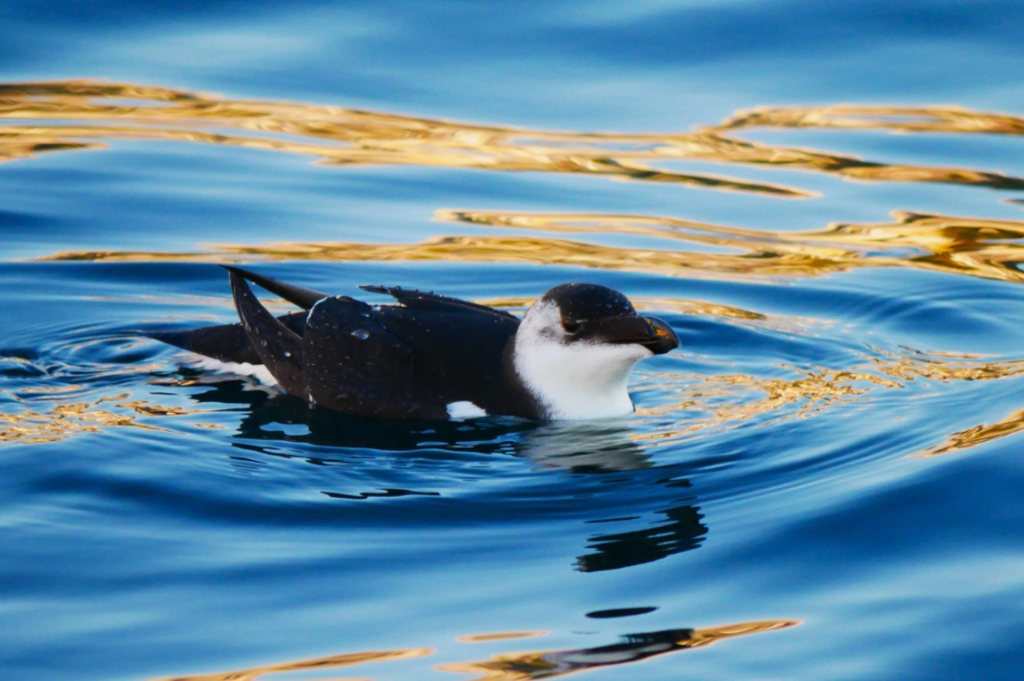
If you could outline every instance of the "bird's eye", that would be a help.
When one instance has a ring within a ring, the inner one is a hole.
[[[562,320],[562,326],[566,333],[573,334],[578,333],[581,327],[580,322],[573,320]]]

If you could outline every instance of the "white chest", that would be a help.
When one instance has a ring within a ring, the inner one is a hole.
[[[652,355],[646,348],[633,344],[616,345],[608,344],[561,343],[548,339],[516,339],[515,368],[527,389],[540,401],[551,419],[598,419],[626,415],[635,410],[627,388],[628,375],[636,362]]]

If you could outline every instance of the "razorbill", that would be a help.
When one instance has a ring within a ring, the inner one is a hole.
[[[570,282],[551,289],[531,306],[522,320],[509,313],[470,302],[398,287],[363,286],[366,291],[391,295],[398,304],[373,305],[345,296],[332,296],[270,279],[239,268],[225,266],[241,323],[181,331],[148,333],[150,337],[223,362],[265,367],[284,391],[314,405],[358,416],[392,419],[457,420],[488,415],[507,415],[539,420],[594,419],[626,415],[635,409],[627,391],[627,377],[635,362],[679,347],[678,337],[664,320],[639,316],[625,295],[600,285]],[[256,299],[247,280],[293,303],[305,311],[275,317]]]

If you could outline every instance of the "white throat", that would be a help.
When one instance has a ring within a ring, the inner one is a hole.
[[[652,356],[652,352],[638,344],[606,344],[583,341],[565,342],[557,306],[552,303],[537,303],[527,312],[516,334],[513,362],[516,371],[526,387],[543,406],[551,419],[595,419],[626,415],[635,410],[627,389],[627,381],[630,371],[637,361]]]

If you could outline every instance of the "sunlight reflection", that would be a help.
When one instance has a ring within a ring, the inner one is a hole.
[[[1012,413],[995,423],[989,424],[982,424],[951,434],[947,440],[932,448],[915,454],[915,458],[926,458],[961,451],[1014,434],[1024,430],[1024,410],[1019,410]]]
[[[370,663],[407,660],[431,655],[434,651],[429,648],[403,649],[402,650],[344,654],[299,661],[268,665],[228,672],[166,677],[153,681],[251,681],[267,674],[307,671],[330,670]]]
[[[933,107],[890,107],[847,105],[833,105],[824,107],[759,107],[738,114],[714,129],[721,130],[761,127],[880,129],[906,132],[959,133],[966,132],[1014,135],[1024,135],[1024,118],[1006,114],[987,114],[955,106]]]
[[[187,410],[177,407],[154,405],[142,400],[125,401],[126,395],[104,397],[91,402],[79,402],[52,405],[49,411],[37,411],[27,410],[22,412],[0,413],[0,441],[21,444],[35,444],[59,441],[78,434],[99,432],[108,428],[128,427],[161,432],[171,432],[166,429],[138,421],[137,416],[151,417],[178,416],[201,413],[201,410]]]
[[[763,109],[742,113],[722,124],[687,133],[649,134],[578,133],[477,125],[321,105],[229,99],[160,87],[77,80],[0,85],[0,118],[13,122],[0,130],[0,160],[15,160],[46,152],[104,148],[107,140],[169,140],[223,145],[307,155],[331,165],[415,165],[514,171],[574,173],[795,198],[814,196],[813,192],[798,188],[699,173],[683,173],[660,169],[654,163],[686,160],[818,171],[858,180],[955,183],[1018,190],[1024,188],[1024,179],[986,171],[884,164],[841,155],[748,142],[734,137],[735,131],[759,126],[875,128],[908,132],[938,132],[1018,134],[1023,124],[1019,117],[952,108],[850,107]],[[84,121],[88,124],[69,126],[68,121]]]
[[[677,243],[719,247],[732,253],[720,252],[615,247],[568,239],[516,235],[438,236],[413,244],[375,244],[344,242],[284,242],[255,245],[214,244],[206,250],[187,252],[107,251],[66,251],[38,258],[45,261],[133,262],[163,261],[230,262],[297,260],[345,262],[362,261],[408,261],[545,264],[679,276],[748,279],[815,276],[869,267],[902,267],[1024,283],[1024,273],[1017,266],[1024,261],[1024,222],[895,212],[895,222],[834,224],[823,230],[800,232],[766,232],[688,222],[669,218],[611,215],[531,214],[440,211],[438,218],[490,226],[551,232],[632,233],[672,239]]]
[[[769,423],[792,418],[804,418],[833,406],[865,399],[870,391],[878,389],[900,389],[916,379],[941,382],[995,380],[1024,374],[1024,360],[991,361],[966,355],[951,356],[940,353],[910,353],[902,355],[877,351],[877,356],[868,356],[863,363],[845,370],[788,367],[797,377],[789,379],[773,378],[769,379],[743,374],[712,375],[662,373],[655,382],[648,381],[634,387],[634,393],[654,390],[669,394],[654,405],[638,408],[636,418],[646,426],[631,433],[631,439],[646,446],[672,445],[710,430],[729,430],[742,427],[755,417],[770,416]],[[953,436],[930,454],[963,449],[1014,432],[1019,428],[1016,414],[999,424],[978,427]],[[677,418],[685,412],[687,419]]]
[[[621,643],[589,648],[499,654],[486,661],[441,664],[433,668],[439,672],[452,672],[478,675],[471,681],[523,681],[552,678],[610,666],[642,661],[649,658],[683,650],[705,647],[726,639],[784,629],[801,624],[799,620],[768,620],[742,623],[699,629],[678,629],[626,635]],[[371,663],[407,660],[433,655],[435,651],[429,647],[403,650],[347,654],[269,665],[219,673],[165,677],[156,681],[251,681],[269,674],[325,671]],[[516,632],[507,634],[470,635],[457,638],[459,642],[484,643],[539,635],[543,632],[529,633]]]

